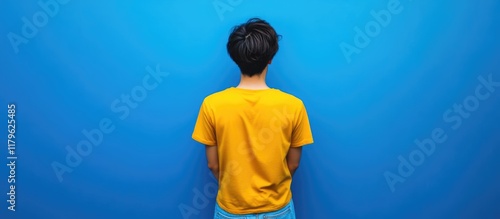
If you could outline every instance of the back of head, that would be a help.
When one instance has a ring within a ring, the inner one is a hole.
[[[234,27],[229,37],[227,44],[227,49],[231,58],[238,66],[243,75],[250,76],[259,75],[271,61],[278,50],[278,41],[281,36],[277,34],[272,26],[267,22],[258,18],[251,18],[247,22]]]

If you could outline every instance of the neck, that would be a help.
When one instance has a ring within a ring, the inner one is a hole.
[[[254,90],[263,89],[269,89],[269,88],[266,83],[267,66],[262,73],[258,75],[255,75],[251,77],[247,76],[242,74],[241,77],[239,85],[238,84],[237,88],[250,89]]]

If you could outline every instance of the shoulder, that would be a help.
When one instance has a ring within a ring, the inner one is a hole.
[[[225,98],[228,94],[228,92],[227,92],[229,88],[223,90],[221,90],[208,95],[203,99],[203,101],[205,104],[209,104]]]
[[[298,97],[290,93],[289,93],[276,89],[276,90],[277,95],[280,95],[283,100],[287,103],[300,106],[301,105],[303,105],[303,101]]]

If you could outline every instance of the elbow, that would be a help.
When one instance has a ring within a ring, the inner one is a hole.
[[[288,163],[288,166],[290,170],[294,171],[298,169],[299,165],[298,163]]]
[[[219,170],[219,165],[215,163],[216,164],[212,163],[209,163],[208,166],[209,169],[213,171],[215,171]]]

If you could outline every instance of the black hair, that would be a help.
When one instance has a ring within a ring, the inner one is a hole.
[[[277,34],[273,27],[267,21],[257,18],[251,18],[245,23],[235,26],[232,30],[227,43],[227,50],[231,58],[238,66],[242,74],[251,77],[255,75],[259,75],[273,58],[279,49],[278,41],[282,36]]]

